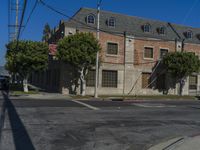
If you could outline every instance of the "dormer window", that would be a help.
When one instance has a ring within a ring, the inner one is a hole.
[[[186,38],[188,39],[192,39],[193,34],[192,31],[187,31],[185,34]]]
[[[108,26],[111,27],[115,27],[116,26],[116,22],[115,18],[112,17],[108,19]]]
[[[150,24],[145,24],[143,27],[144,32],[147,33],[151,32],[151,28]]]
[[[164,27],[160,27],[158,30],[159,34],[161,35],[165,35],[166,33],[166,28]]]
[[[94,15],[91,14],[87,16],[87,24],[95,24],[95,19]]]

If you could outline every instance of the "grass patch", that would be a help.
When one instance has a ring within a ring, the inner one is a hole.
[[[34,94],[38,94],[39,92],[39,90],[35,89],[34,89],[31,87],[29,87],[29,92],[24,92],[23,89],[23,85],[21,84],[13,83],[15,84],[10,84],[10,85],[9,89],[11,94],[16,95],[25,95]]]
[[[23,91],[23,85],[21,84],[9,84],[9,87],[10,91]]]
[[[70,96],[74,99],[86,99],[95,98],[92,96],[88,95],[84,96],[78,95],[72,95]]]
[[[36,91],[31,91],[27,92],[19,91],[12,91],[11,93],[14,95],[25,95],[34,94],[38,94],[40,92]]]

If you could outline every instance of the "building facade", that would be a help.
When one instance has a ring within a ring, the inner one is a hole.
[[[100,37],[99,41],[103,50],[100,53],[101,62],[99,66],[99,72],[98,91],[99,95],[150,95],[169,94],[174,95],[178,94],[179,90],[178,84],[175,84],[175,80],[162,68],[158,67],[163,57],[169,52],[181,51],[186,52],[191,52],[200,57],[200,28],[195,28],[164,22],[120,14],[104,11],[100,11]],[[50,46],[49,61],[49,67],[47,71],[42,73],[36,74],[32,76],[31,81],[35,84],[50,91],[59,92],[66,94],[71,94],[75,89],[78,95],[81,88],[77,87],[76,90],[70,74],[74,70],[70,66],[56,59],[56,43],[65,36],[68,36],[77,32],[92,32],[96,37],[97,15],[97,10],[88,8],[81,8],[72,18],[67,21],[61,21],[58,27],[54,29],[49,41]],[[198,95],[200,90],[200,75],[196,73],[191,76],[186,78],[184,82],[183,95]],[[89,71],[87,78],[87,83],[86,94],[90,95],[94,95],[95,77],[95,67]]]

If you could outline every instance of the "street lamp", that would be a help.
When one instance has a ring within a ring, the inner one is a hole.
[[[99,74],[99,50],[96,55],[96,71],[95,82],[95,86],[94,97],[97,98],[98,98],[98,88]],[[100,7],[102,0],[99,0],[97,3],[97,39],[99,42],[99,36],[100,22]]]

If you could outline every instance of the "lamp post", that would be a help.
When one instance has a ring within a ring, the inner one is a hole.
[[[98,98],[98,88],[99,74],[99,52],[97,52],[96,57],[96,71],[95,82],[95,86],[94,97],[97,98]],[[100,22],[100,7],[102,0],[99,0],[97,3],[97,39],[99,42],[99,36]]]

